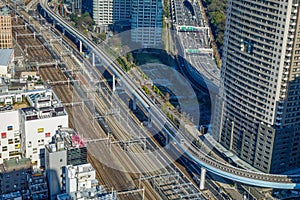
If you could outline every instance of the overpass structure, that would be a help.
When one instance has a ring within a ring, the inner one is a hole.
[[[75,37],[79,41],[80,45],[85,44],[92,53],[92,55],[98,57],[109,70],[121,81],[123,85],[132,96],[132,99],[139,101],[142,106],[147,110],[149,117],[148,121],[152,121],[159,125],[164,129],[168,136],[168,140],[173,142],[168,144],[173,146],[177,149],[184,151],[186,156],[188,156],[193,162],[201,167],[202,174],[201,175],[202,179],[200,185],[204,186],[204,175],[206,170],[225,178],[235,181],[250,185],[283,189],[300,189],[300,175],[282,175],[262,173],[255,172],[238,168],[217,160],[217,159],[211,157],[204,152],[192,143],[188,143],[187,141],[193,141],[190,136],[184,135],[181,131],[176,129],[173,124],[146,94],[139,88],[135,84],[125,72],[99,47],[91,41],[82,33],[74,28],[60,16],[55,13],[49,8],[47,0],[40,0],[40,4],[45,18],[47,15],[53,20],[53,24],[58,24],[62,27],[63,31],[67,31]]]

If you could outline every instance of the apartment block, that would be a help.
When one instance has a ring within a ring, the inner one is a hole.
[[[300,164],[300,97],[300,13],[298,0],[275,1],[229,0],[227,12],[222,63],[220,92],[217,98],[213,132],[215,137],[222,145],[245,161],[263,172],[278,173],[299,168]]]
[[[27,178],[28,182],[28,187],[30,194],[32,200],[41,200],[48,199],[48,187],[46,178],[43,172],[37,171],[33,171],[32,173],[28,174]]]
[[[161,45],[162,35],[162,19],[163,15],[162,2],[161,0],[132,0],[131,24],[131,40],[134,42],[139,42],[145,48],[158,47]]]
[[[93,7],[92,14],[93,20],[95,21],[96,25],[101,26],[106,26],[114,24],[116,22],[124,20],[130,20],[131,12],[131,0],[93,0],[92,3],[92,9]],[[84,8],[89,9],[89,7],[85,5],[84,4]],[[87,1],[85,4],[89,5],[88,4]]]

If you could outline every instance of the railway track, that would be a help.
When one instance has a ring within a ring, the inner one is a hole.
[[[52,60],[52,58],[49,52],[44,50],[45,49],[42,44],[37,38],[35,40],[33,35],[28,35],[33,33],[28,29],[29,28],[25,29],[25,27],[18,27],[14,28],[14,26],[19,25],[24,25],[24,24],[19,18],[16,22],[16,18],[12,15],[12,21],[13,29],[12,27],[14,41],[18,41],[17,42],[23,51],[24,55],[26,52],[27,57],[28,61],[37,62],[43,62],[47,61]],[[28,36],[23,36],[26,35]]]
[[[157,158],[161,162],[154,162],[146,156],[141,159],[141,158],[134,156],[137,154],[129,154],[130,160],[137,162],[138,162],[137,166],[138,166],[140,171],[142,171],[147,172],[142,175],[147,176],[153,176],[163,174],[167,172],[171,172],[178,168],[174,163],[169,164],[168,161],[171,159],[167,156],[165,156],[161,159]],[[121,133],[121,134],[115,135],[113,136],[119,140],[124,141],[132,139],[132,136],[128,135],[125,133],[122,134],[122,132],[126,127],[123,125],[121,128],[118,124],[114,124],[113,121],[119,120],[117,118],[115,119],[110,119],[106,118],[109,124],[112,128],[114,133]],[[144,153],[144,149],[139,145],[135,145],[126,151],[130,151],[134,153]],[[148,143],[156,144],[156,146],[159,146],[156,140],[154,140],[151,136],[148,141],[150,142]],[[98,107],[97,111],[102,113],[106,111],[100,109]],[[103,103],[104,99],[110,99],[107,97],[103,97],[102,101],[98,100]],[[154,172],[150,169],[155,169],[158,168],[162,170],[154,171]],[[172,192],[164,195],[168,196],[172,195]],[[174,199],[179,198],[181,197],[175,195]],[[105,107],[106,103],[105,105],[100,106],[101,108]],[[183,177],[187,179],[185,180],[191,180],[186,177]],[[185,174],[179,170],[181,174]],[[162,155],[166,155],[165,153],[162,153]],[[173,188],[169,188],[170,191]],[[139,122],[136,124],[140,124]],[[117,154],[120,155],[120,153]],[[156,166],[159,165],[161,166]]]
[[[131,176],[133,176],[113,169],[105,166],[99,162],[97,162],[98,160],[89,154],[88,156],[89,160],[94,166],[97,170],[97,177],[101,184],[107,185],[109,188],[113,188],[119,191],[128,190],[128,183],[131,183],[131,187],[136,188],[133,180]],[[55,82],[68,80],[64,73],[61,72],[60,69],[53,66],[46,66],[44,67],[39,67],[39,73],[44,81],[48,81]],[[63,103],[71,103],[73,99],[73,86],[68,86],[59,84],[52,86],[52,88],[60,100],[61,99]],[[41,45],[41,43],[37,40],[33,40],[33,38],[26,38],[18,39],[19,44],[23,49],[27,46],[24,44]],[[29,50],[27,56],[32,57],[38,56],[41,58],[46,57],[51,55],[45,51],[42,53],[36,49]],[[159,196],[152,191],[152,195],[150,192],[151,188],[149,184],[146,190],[146,199],[159,199]],[[141,199],[141,194],[132,194],[130,195],[122,195],[119,199]],[[56,41],[53,45],[53,49],[58,52],[62,50],[61,46]],[[27,34],[31,32],[28,30],[18,28],[19,34]],[[73,118],[72,109],[74,108],[68,107],[66,109],[68,112],[70,117]],[[102,130],[98,124],[97,130],[101,131],[100,137],[104,137],[105,134]],[[86,107],[84,110],[80,106],[80,114],[86,113],[88,109]],[[71,65],[73,61],[71,58],[67,58],[67,63]],[[71,119],[70,127],[74,127],[73,120]],[[86,133],[91,133],[92,130],[85,129]],[[91,118],[91,116],[86,116],[82,119],[86,119]],[[81,120],[78,124],[83,124],[86,122]],[[114,160],[120,160],[122,156],[117,159],[111,159]],[[118,148],[114,146],[113,149]],[[116,164],[121,165],[120,162]],[[135,175],[134,178],[138,178]],[[20,21],[19,19],[19,24],[21,24]],[[51,35],[47,38],[51,37]],[[80,120],[81,118],[77,118]],[[104,151],[102,148],[102,152]]]
[[[97,176],[100,183],[121,191],[131,189],[135,189],[139,178],[140,174],[130,173],[123,173],[106,166],[95,157],[89,153],[88,157],[90,162],[92,163],[97,170]],[[140,171],[150,171],[142,175],[150,176],[159,175],[165,171],[160,171],[150,172],[152,168],[157,168],[156,164],[149,162],[148,157],[135,158],[128,156],[123,150],[120,144],[114,145],[112,147],[112,152],[118,152],[116,153],[107,152],[107,145],[98,145],[97,152],[101,154],[107,154],[114,163],[115,161],[117,166],[125,168],[121,171],[129,171],[138,166]],[[68,80],[65,74],[61,72],[59,68],[51,67],[40,67],[39,72],[44,80],[53,81],[51,82]],[[75,117],[78,121],[78,124],[87,124],[83,119],[93,120],[93,115],[85,105],[77,107],[81,117],[76,117],[73,112],[74,108],[66,108],[68,112],[72,122],[69,126],[76,127],[74,123]],[[73,100],[74,90],[73,86],[61,85],[54,85],[53,89],[58,97],[64,102],[69,103]],[[84,130],[78,131],[86,137],[108,137],[97,122],[91,129],[84,125]],[[132,136],[124,134],[124,128],[114,122],[118,119],[116,118],[111,120],[110,124],[115,134],[114,137],[114,141],[120,140],[123,141],[130,140]],[[143,181],[143,185],[145,188],[145,195],[146,199],[159,199],[160,197],[158,193],[154,190],[148,181]],[[141,194],[132,194],[128,196],[121,195],[120,199],[141,199]],[[144,149],[139,145],[135,145],[128,150],[136,153],[138,152],[143,153]],[[63,50],[58,41],[57,43],[53,43],[53,49],[59,53]],[[65,61],[68,62],[68,66],[74,65],[74,60],[65,58]],[[97,107],[97,111],[103,112],[104,104],[101,104]],[[171,168],[166,168],[164,163],[160,163],[161,168],[165,168],[166,171],[171,170]],[[95,148],[90,144],[88,148]],[[134,160],[139,163],[133,163],[132,160]],[[98,103],[103,101],[98,99]],[[152,141],[151,144],[156,143]],[[176,167],[174,164],[172,167]],[[167,159],[165,158],[160,160]]]
[[[98,160],[89,153],[88,154],[88,158],[95,168],[97,172],[97,177],[100,183],[101,184],[106,185],[108,189],[112,188],[118,191],[128,190],[128,183],[131,183],[131,188],[136,188],[132,179],[128,174],[115,170],[104,165]],[[104,132],[99,125],[100,124],[94,123],[95,127],[89,126],[85,119],[91,120],[92,116],[87,107],[78,106],[75,110],[79,113],[80,117],[75,116],[78,121],[74,124],[74,120],[69,120],[73,122],[70,127],[77,129],[79,134],[83,135],[85,137],[95,136],[95,130],[97,130],[97,137],[104,137],[106,136]],[[68,87],[64,85],[64,86],[57,85],[52,87],[56,94],[60,99],[65,99],[64,103],[65,102],[72,102],[73,95],[73,86]],[[40,71],[41,75],[47,80],[56,81],[60,81],[58,74],[60,74],[59,70],[54,67],[50,68],[41,68]],[[106,144],[102,146],[97,143],[97,152],[103,154],[108,153]],[[74,107],[67,107],[68,115],[74,116]],[[111,160],[117,164],[117,165],[121,166],[120,161],[119,163],[120,158],[115,158],[112,156]],[[132,195],[128,196],[120,197],[120,199],[132,199]],[[78,123],[83,125],[81,130],[78,130]],[[139,198],[137,197],[136,199],[140,199],[140,195]],[[92,148],[88,146],[88,149]]]

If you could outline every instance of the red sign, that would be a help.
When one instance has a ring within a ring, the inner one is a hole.
[[[1,138],[6,138],[7,137],[6,132],[2,132],[1,134]]]

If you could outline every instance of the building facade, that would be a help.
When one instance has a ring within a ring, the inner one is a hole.
[[[82,0],[72,0],[71,2],[72,8],[72,12],[75,12],[81,14],[82,10]]]
[[[15,159],[5,160],[3,164],[0,165],[0,200],[4,199],[25,200],[25,199],[40,200],[48,199],[48,189],[46,179],[42,172],[36,171],[32,171],[31,159],[27,158],[20,159]]]
[[[0,111],[0,130],[1,134],[0,139],[0,164],[1,164],[6,160],[8,160],[14,158],[21,158],[21,149],[20,147],[21,143],[20,139],[21,140],[19,128],[20,124],[19,115],[19,111],[17,110],[2,110],[4,111]]]
[[[221,81],[220,90],[216,105],[213,133],[216,139],[224,146],[245,161],[261,171],[273,173],[279,173],[300,167],[300,148],[299,144],[300,136],[300,31],[300,23],[299,0],[275,1],[229,0],[226,19],[226,29],[224,39],[223,63],[221,73]]]
[[[111,25],[116,22],[119,21],[125,20],[129,20],[131,15],[131,0],[93,0],[92,11],[92,16],[97,26],[106,26]],[[89,9],[89,7],[85,5],[83,6],[85,9]],[[87,1],[85,4],[89,5],[88,4]]]
[[[63,127],[68,127],[68,115],[63,106],[52,91],[53,90],[45,90],[34,93],[28,94],[27,93],[26,98],[30,104],[30,107],[24,108],[20,110],[20,123],[21,143],[22,153],[24,157],[31,159],[34,165],[38,167],[45,166],[45,145],[50,143],[58,128]]]
[[[157,47],[161,45],[162,35],[162,21],[163,13],[162,4],[162,0],[132,0],[131,25],[131,40],[134,42],[139,42],[144,48],[153,47]]]
[[[0,7],[0,33],[1,31],[0,38],[0,49],[4,49],[13,48],[12,37],[12,28],[11,17],[7,8],[6,7],[2,7],[1,9]]]
[[[49,199],[48,196],[48,187],[47,183],[46,178],[43,173],[38,171],[31,172],[33,173],[28,174],[28,186],[30,194],[32,200],[40,200]]]
[[[14,60],[14,50],[12,49],[0,49],[0,77],[2,77],[11,78],[14,74],[13,62]]]
[[[50,199],[56,199],[57,195],[61,193],[67,191],[64,183],[66,181],[63,175],[66,170],[64,166],[70,165],[75,166],[85,164],[87,163],[87,149],[86,145],[80,137],[73,129],[66,128],[59,129],[54,137],[54,142],[45,146],[46,150],[45,154],[46,158],[45,162],[45,166],[49,188]]]
[[[0,166],[0,194],[4,194],[28,189],[28,185],[27,176],[31,171],[32,170],[31,163],[30,159],[26,158],[22,159],[15,159],[7,160],[2,164]]]
[[[74,166],[70,165],[66,166],[66,169],[64,175],[65,179],[65,183],[66,193],[57,195],[58,200],[71,200],[87,199],[85,200],[94,199],[99,199],[116,200],[118,199],[116,191],[111,191],[107,192],[106,189],[98,184],[98,180],[96,178],[96,172],[90,163]]]

